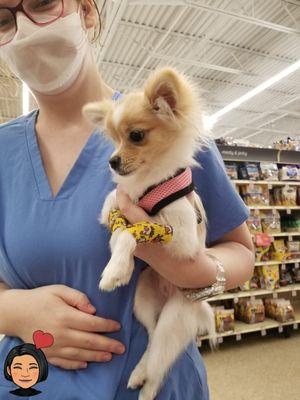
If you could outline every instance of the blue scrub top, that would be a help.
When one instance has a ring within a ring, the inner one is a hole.
[[[84,292],[96,308],[96,315],[118,321],[123,325],[120,331],[105,334],[124,343],[127,351],[121,355],[114,355],[110,362],[89,362],[87,369],[67,370],[49,364],[49,373],[46,381],[38,383],[35,388],[43,392],[36,397],[41,400],[138,400],[139,390],[126,389],[129,376],[147,347],[147,331],[133,316],[133,300],[138,276],[145,263],[136,257],[136,269],[129,284],[107,294],[97,289],[100,275],[110,258],[109,240],[110,232],[97,221],[107,194],[116,186],[112,181],[108,161],[114,149],[112,143],[96,130],[90,136],[57,195],[53,197],[43,165],[36,137],[35,126],[38,109],[27,114],[0,126],[0,279],[13,288],[36,288],[44,285],[63,284]],[[195,186],[203,201],[209,221],[208,228],[207,245],[241,224],[249,217],[249,211],[235,190],[226,174],[223,161],[213,140],[210,147],[196,155],[203,168],[192,168]],[[194,340],[172,367],[157,400],[209,400],[205,366]],[[5,358],[11,349],[22,342],[19,338],[7,336],[0,343],[0,367],[3,368]],[[6,380],[2,371],[0,375],[0,399],[17,399],[9,391],[18,388],[11,382]],[[116,90],[112,99],[116,99],[122,94]],[[49,309],[49,317],[54,315]]]

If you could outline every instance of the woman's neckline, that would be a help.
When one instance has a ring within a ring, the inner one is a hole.
[[[50,201],[56,201],[68,198],[74,191],[79,183],[81,177],[87,168],[95,153],[96,147],[96,140],[99,135],[98,129],[94,130],[87,140],[68,174],[54,197],[52,191],[42,160],[41,154],[36,135],[36,131],[35,127],[39,109],[36,109],[28,119],[25,127],[27,146],[34,174],[39,196],[41,200]],[[117,89],[112,96],[112,100],[116,100],[122,95]]]

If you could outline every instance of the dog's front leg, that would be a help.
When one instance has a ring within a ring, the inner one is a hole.
[[[107,196],[102,207],[101,213],[99,217],[98,216],[98,221],[102,224],[107,225],[105,226],[109,227],[109,212],[113,209],[117,209],[118,207],[117,199],[116,194],[116,189],[115,189],[111,191]]]
[[[109,262],[105,268],[101,276],[102,278],[99,284],[99,289],[106,291],[111,291],[120,286],[128,284],[132,275],[134,267],[134,256],[133,256],[136,246],[136,240],[133,235],[129,232],[125,230],[121,231],[118,227],[113,233],[111,239],[112,256]]]
[[[110,260],[101,275],[101,279],[99,285],[100,290],[111,291],[117,287],[128,283],[132,274],[134,266],[134,258],[133,254],[136,247],[136,242],[134,237],[130,233],[117,228],[112,234],[109,242],[112,255]],[[101,213],[98,219],[99,222],[109,227],[109,212],[113,209],[118,209],[118,205],[116,195],[116,188],[109,193],[104,202]]]

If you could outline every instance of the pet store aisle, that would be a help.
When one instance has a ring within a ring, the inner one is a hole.
[[[217,351],[213,353],[209,350],[208,346],[201,347],[201,351],[206,367],[210,392],[210,400],[300,400],[300,330],[292,332],[293,333],[288,339],[276,332],[269,332],[267,336],[262,337],[256,332],[246,335],[241,341],[237,343],[234,338],[226,338]]]

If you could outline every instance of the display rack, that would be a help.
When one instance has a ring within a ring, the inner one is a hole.
[[[234,331],[229,331],[217,334],[218,343],[222,343],[224,338],[230,336],[235,336],[237,341],[241,340],[243,335],[252,332],[261,332],[262,337],[266,335],[268,330],[277,328],[279,333],[283,332],[288,336],[291,329],[298,330],[300,322],[300,282],[295,284],[284,286],[274,290],[268,290],[262,289],[246,291],[227,292],[207,300],[211,303],[215,303],[230,300],[237,304],[239,298],[249,297],[251,299],[269,296],[276,298],[283,294],[292,300],[295,313],[295,320],[282,323],[266,317],[263,322],[253,324],[249,324],[235,319],[235,327]],[[300,152],[274,149],[266,149],[247,147],[217,145],[224,161],[272,162],[286,164],[300,164]],[[230,180],[238,192],[239,186],[247,184],[252,184],[267,185],[270,190],[275,186],[285,186],[287,185],[300,186],[300,181],[269,181],[257,180],[259,181],[235,179],[237,180]],[[257,206],[247,206],[251,210],[280,210],[290,214],[295,210],[300,210],[300,206],[263,206],[259,205]],[[280,268],[285,268],[285,265],[293,263],[299,267],[300,259],[292,259],[284,261],[275,261],[256,262],[255,266],[280,264]],[[285,237],[289,240],[293,240],[294,237],[300,236],[300,231],[294,232],[285,232],[269,234],[269,236],[276,237]],[[203,341],[209,339],[209,335],[197,337],[197,343],[200,348]]]

